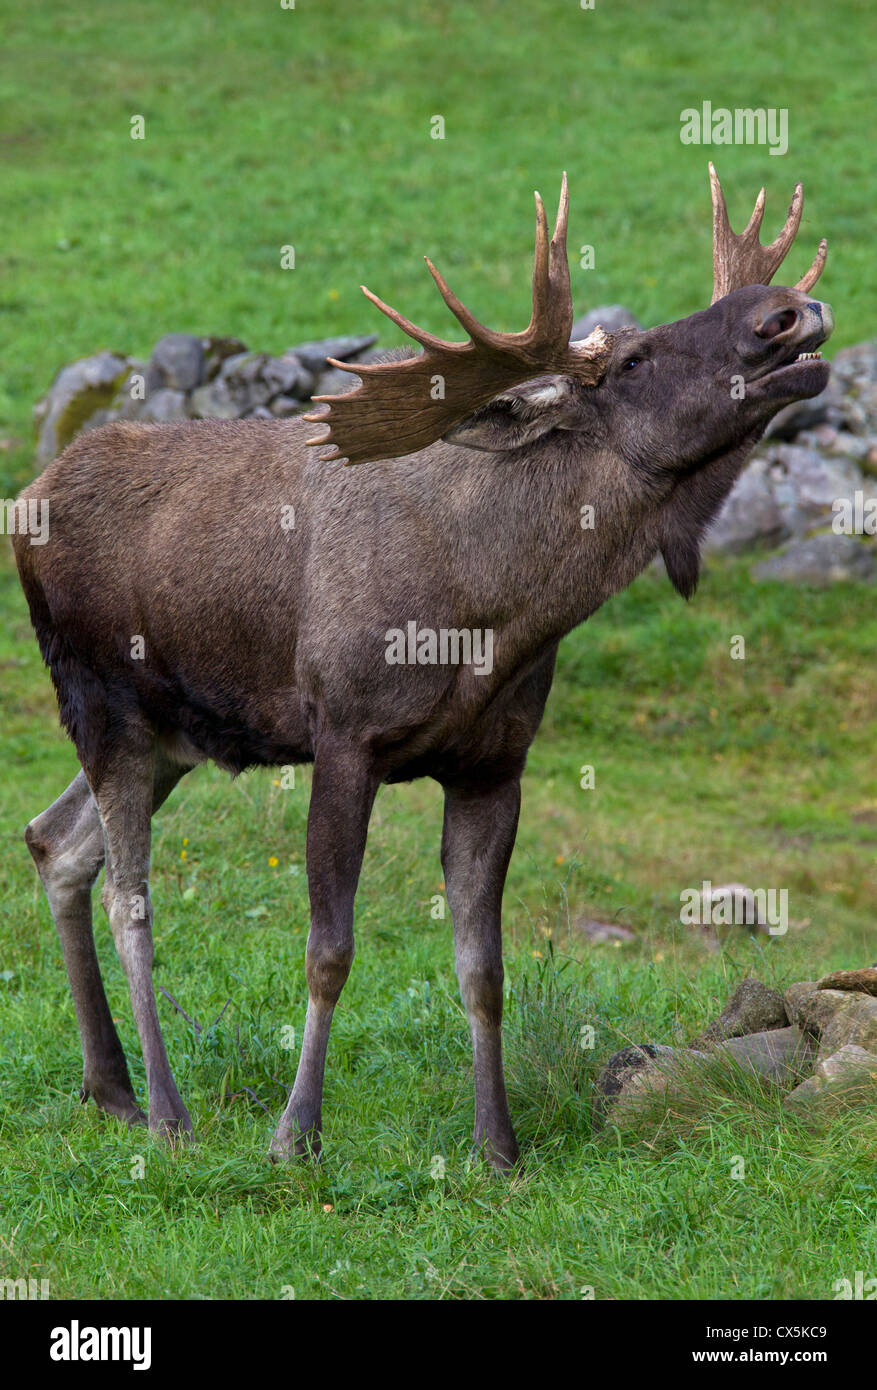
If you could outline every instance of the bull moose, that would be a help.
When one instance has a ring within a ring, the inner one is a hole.
[[[144,1122],[105,995],[92,933],[91,888],[105,865],[103,900],[127,979],[148,1079],[148,1127],[172,1137],[192,1130],[165,1053],[152,982],[152,913],[148,890],[151,816],[187,772],[208,758],[234,774],[250,766],[314,763],[306,842],[311,922],[305,959],[309,1001],[295,1084],[270,1146],[275,1158],[319,1152],[324,1066],[332,1016],[354,958],[354,900],[373,802],[380,784],[429,776],[444,788],[442,862],[453,923],[457,974],[474,1044],[475,1144],[502,1170],[519,1156],[502,1076],[501,898],[518,822],[522,770],[549,693],[559,641],[661,554],[674,587],[688,599],[698,583],[699,543],[772,416],[786,404],[821,392],[830,372],[817,351],[834,327],[830,307],[809,297],[826,260],[825,241],[795,288],[768,287],[798,233],[804,197],[799,183],[783,231],[768,248],[759,243],[764,191],[743,234],[733,234],[713,166],[714,288],[711,307],[668,325],[568,341],[573,318],[566,244],[568,197],[565,175],[552,239],[538,193],[531,321],[523,333],[494,333],[476,320],[430,264],[442,298],[469,335],[465,343],[443,342],[364,292],[421,350],[354,367],[357,389],[324,399],[329,434],[314,441],[303,419],[114,423],[77,437],[20,499],[51,504],[48,544],[15,536],[16,557],[34,628],[82,769],[60,797],[25,830],[59,932],[85,1057],[82,1096],[131,1123]],[[435,659],[387,661],[387,633],[419,630],[491,633],[490,664]],[[593,527],[580,525],[584,504],[594,507]],[[292,505],[295,527],[280,525]]]

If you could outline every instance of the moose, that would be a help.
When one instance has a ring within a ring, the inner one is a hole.
[[[258,765],[313,764],[306,842],[310,921],[306,952],[307,1013],[294,1087],[269,1147],[273,1159],[320,1153],[323,1080],[331,1020],[354,957],[354,899],[378,786],[430,776],[443,788],[442,864],[453,927],[456,968],[474,1049],[475,1145],[501,1171],[519,1159],[503,1077],[501,899],[518,823],[522,771],[549,694],[559,641],[661,555],[674,588],[689,599],[698,581],[699,544],[772,416],[784,406],[824,390],[830,373],[818,350],[834,328],[831,308],[809,297],[827,259],[825,241],[795,288],[769,287],[798,233],[804,198],[798,183],[784,228],[767,248],[759,240],[764,190],[742,235],[733,232],[712,164],[714,288],[711,307],[667,325],[569,341],[573,316],[566,242],[568,194],[565,174],[553,237],[538,193],[531,321],[522,333],[499,333],[480,324],[427,261],[442,298],[469,336],[466,342],[443,342],[364,289],[370,300],[421,348],[345,368],[360,378],[303,419],[112,423],[76,438],[21,495],[51,505],[48,544],[14,537],[17,562],[32,622],[82,769],[64,793],[24,831],[60,937],[84,1053],[82,1099],[175,1141],[193,1128],[167,1062],[152,980],[153,944],[149,887],[151,817],[186,773],[208,758],[233,774]],[[148,1118],[139,1106],[106,998],[92,933],[91,890],[104,865],[102,897],[126,976],[148,1082]],[[416,660],[387,660],[387,636],[417,630],[492,633],[492,660],[479,668],[418,645]],[[330,433],[311,439],[314,420],[324,420]],[[581,526],[584,504],[594,507],[594,525]],[[292,505],[294,526],[280,524]]]

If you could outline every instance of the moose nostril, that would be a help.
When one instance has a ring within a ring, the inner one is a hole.
[[[775,311],[764,318],[759,327],[755,329],[757,336],[764,338],[773,338],[794,328],[799,319],[799,311],[792,309],[784,309]]]

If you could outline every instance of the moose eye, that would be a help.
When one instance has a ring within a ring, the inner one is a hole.
[[[628,372],[633,370],[644,360],[640,357],[632,356],[623,363],[621,369],[624,372]]]

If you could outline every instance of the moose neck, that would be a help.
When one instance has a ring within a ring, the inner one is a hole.
[[[754,439],[749,439],[686,475],[650,474],[628,465],[612,452],[575,444],[573,436],[560,433],[522,451],[498,455],[439,446],[433,456],[435,464],[416,479],[422,505],[432,511],[441,507],[434,520],[456,593],[462,595],[469,622],[493,627],[502,635],[499,646],[512,666],[574,629],[641,572],[662,549],[672,578],[684,593],[696,583],[698,541],[734,485]]]

